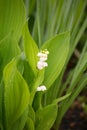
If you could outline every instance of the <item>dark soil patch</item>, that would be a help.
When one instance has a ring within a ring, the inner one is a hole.
[[[77,100],[76,100],[73,105],[68,111],[63,119],[60,129],[61,130],[87,130],[87,116],[84,111],[82,107],[80,102]]]

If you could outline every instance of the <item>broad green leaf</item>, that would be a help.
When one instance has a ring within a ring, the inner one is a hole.
[[[63,67],[67,57],[69,49],[69,48],[70,33],[69,32],[65,32],[65,33],[60,34],[56,36],[52,39],[48,41],[45,43],[44,44],[42,47],[42,49],[47,49],[49,51],[48,60],[47,59],[48,66],[45,71],[44,81],[43,83],[49,88],[53,83],[59,75]]]
[[[3,114],[4,108],[3,104],[4,96],[4,88],[3,81],[1,81],[0,86],[0,124],[2,127],[3,125],[1,125],[3,123],[3,122],[4,112]]]
[[[18,57],[15,58],[17,59],[17,68],[19,72],[21,73],[22,76],[24,71],[23,59],[21,58],[21,55],[19,55]],[[17,58],[18,58],[18,59]]]
[[[21,116],[25,110],[28,106],[29,102],[29,98],[30,96],[28,87],[25,81],[21,75],[18,71],[16,67],[16,60],[13,60],[5,67],[4,72],[4,77],[3,75],[4,83],[4,92],[5,90],[4,94],[4,98],[5,110],[6,120],[6,124],[7,130],[10,130],[15,121],[17,121]]]
[[[34,82],[35,78],[35,76],[32,69],[29,64],[25,59],[23,63],[24,65],[24,69],[23,76],[30,88],[30,92],[32,90],[32,86]]]
[[[10,60],[11,62],[11,59],[19,54],[20,54],[20,50],[17,44],[17,42],[13,37],[13,35],[9,34],[9,35],[4,38],[4,39],[0,41],[0,81],[2,77],[2,73],[5,66]]]
[[[50,130],[53,125],[57,115],[57,111],[58,109],[57,105],[56,105],[50,104],[52,105],[49,105],[43,108],[38,110],[36,113],[36,123],[35,127],[36,129],[34,130]]]
[[[34,72],[35,75],[37,75],[37,63],[38,59],[37,55],[38,51],[39,51],[37,46],[35,42],[31,36],[28,30],[28,27],[26,23],[24,30],[23,38],[24,40],[24,46],[26,57],[28,61],[29,64]]]
[[[25,129],[23,130],[34,130],[34,124],[31,118],[28,117],[26,122]]]
[[[25,10],[23,2],[23,0],[0,0],[0,41],[9,33],[13,32],[14,34],[15,39],[18,40],[20,37],[23,26],[25,22],[26,15],[25,14]]]
[[[29,105],[29,108],[28,117],[32,119],[33,122],[35,122],[35,113],[32,106]]]
[[[28,106],[21,116],[13,125],[11,130],[23,130],[24,127],[26,123],[28,116]]]

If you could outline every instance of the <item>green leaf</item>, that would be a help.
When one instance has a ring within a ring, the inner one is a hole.
[[[20,37],[23,26],[25,22],[25,18],[26,18],[24,5],[22,0],[0,0],[0,41],[8,34],[11,32],[15,33],[14,34],[15,39],[18,40]]]
[[[34,130],[34,124],[31,118],[28,118],[26,123],[25,128],[24,130]]]
[[[20,54],[20,50],[17,44],[17,40],[16,42],[15,37],[14,39],[12,34],[9,34],[9,35],[4,38],[4,39],[0,41],[0,81],[2,78],[2,73],[4,68],[7,63],[11,61],[11,59],[19,54]]]
[[[3,81],[1,81],[0,86],[0,123],[1,127],[3,127],[3,123],[2,125],[4,117],[4,112],[3,114],[4,110],[4,104],[3,106],[4,95],[4,88]]]
[[[13,130],[23,130],[24,127],[26,123],[28,116],[28,106],[26,109],[18,120],[13,124],[12,129]]]
[[[36,124],[35,128],[37,128],[34,130],[50,130],[53,125],[57,115],[57,111],[58,109],[57,105],[56,105],[50,104],[52,105],[49,105],[41,109],[39,109],[36,113]]]
[[[5,110],[6,120],[6,124],[7,130],[10,130],[15,121],[17,121],[23,113],[27,107],[28,107],[30,94],[29,93],[28,87],[25,81],[21,75],[17,70],[16,65],[16,60],[12,60],[5,68],[4,71],[4,75],[3,77],[5,86],[4,87],[4,98]]]
[[[29,108],[28,117],[32,119],[33,122],[35,122],[35,113],[32,107],[32,106],[29,105]]]
[[[38,59],[37,55],[38,51],[39,51],[37,46],[35,42],[31,36],[28,30],[28,27],[26,23],[24,30],[23,38],[24,40],[24,47],[26,56],[29,64],[34,72],[35,75],[37,75],[37,66],[36,68]]]
[[[20,55],[16,57],[17,61],[17,68],[21,75],[23,75],[24,69],[23,61],[24,63],[24,61],[21,56],[23,54]]]
[[[65,32],[65,33],[60,34],[56,36],[52,39],[48,41],[45,43],[44,44],[42,47],[42,49],[47,49],[49,52],[47,63],[48,63],[48,67],[46,69],[44,78],[44,82],[43,82],[47,87],[48,88],[50,87],[59,75],[63,67],[67,57],[69,49],[69,48],[70,33],[69,32]]]
[[[35,78],[35,76],[32,69],[29,64],[25,59],[23,63],[24,65],[24,69],[23,76],[29,86],[30,92],[32,90],[32,86]]]

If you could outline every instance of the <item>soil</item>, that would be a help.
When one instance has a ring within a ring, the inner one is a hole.
[[[62,122],[61,126],[59,130],[87,130],[87,116],[84,111],[81,104],[77,99],[72,106],[65,115],[62,121]]]

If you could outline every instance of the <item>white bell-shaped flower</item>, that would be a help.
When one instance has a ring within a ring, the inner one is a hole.
[[[42,68],[43,70],[43,68],[48,66],[47,62],[39,61],[38,60],[37,67],[37,68],[41,70]]]
[[[37,87],[37,91],[43,91],[47,90],[46,86],[42,85],[42,86]]]
[[[40,52],[38,52],[37,56],[39,57],[39,61],[37,63],[37,67],[39,70],[43,69],[43,68],[48,66],[47,62],[46,61],[48,58],[49,50],[48,52],[46,48],[45,50],[44,50]]]

